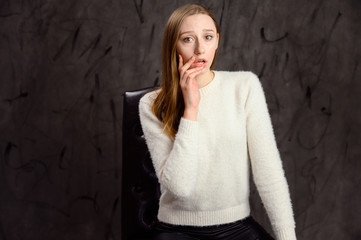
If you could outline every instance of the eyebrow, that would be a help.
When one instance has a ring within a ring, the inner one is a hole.
[[[204,29],[201,31],[206,32],[216,32],[212,29]],[[191,33],[195,32],[193,31],[188,31],[184,32],[181,32],[180,35]]]

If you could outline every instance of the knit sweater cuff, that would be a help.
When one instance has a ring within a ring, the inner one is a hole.
[[[278,230],[275,231],[276,239],[279,240],[296,240],[296,238],[295,229],[292,227],[288,227]]]
[[[180,123],[178,129],[178,133],[176,134],[184,135],[188,136],[192,138],[196,136],[198,136],[199,128],[199,123],[198,121],[194,121],[186,119],[182,117],[180,121]]]

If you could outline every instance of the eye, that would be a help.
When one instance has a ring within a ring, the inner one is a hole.
[[[186,37],[182,39],[184,40],[182,41],[187,42],[191,42],[194,40],[190,37]]]
[[[214,37],[211,35],[206,35],[205,38],[206,40],[210,40]]]

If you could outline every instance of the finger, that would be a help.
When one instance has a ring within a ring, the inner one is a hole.
[[[179,64],[178,69],[181,70],[181,68],[182,68],[184,64],[183,63],[183,59],[181,55],[179,53]]]
[[[195,57],[194,56],[189,60],[188,61],[188,62],[183,65],[181,69],[180,67],[180,73],[183,74],[184,74],[185,70],[186,72],[194,62],[195,61]]]
[[[196,76],[198,76],[201,72],[203,68],[204,67],[198,67],[198,68],[190,70],[187,71],[187,76],[183,78],[185,79],[183,80],[185,85],[190,84],[194,79],[195,81]]]
[[[191,74],[198,71],[202,70],[204,67],[198,67],[190,69],[189,69],[183,74],[189,76]]]
[[[183,80],[181,79],[186,79],[188,75],[194,72],[195,70],[196,72],[198,68],[193,68],[191,69],[185,70],[183,69],[180,74],[180,79]]]
[[[201,72],[203,68],[197,68],[196,71],[193,72],[189,74],[187,79],[191,80],[195,80],[196,76],[198,76]]]
[[[184,64],[183,68],[184,68],[188,69],[194,62],[195,61],[195,57],[193,55],[191,59],[189,59],[189,61],[185,64]]]
[[[196,72],[200,71],[199,72],[204,68],[202,67],[196,67],[198,68],[189,69],[182,74],[181,77],[180,81],[183,82],[185,82],[190,76],[192,74],[195,72]]]

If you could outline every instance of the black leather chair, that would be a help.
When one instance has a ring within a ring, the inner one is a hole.
[[[124,93],[123,122],[123,136],[122,181],[122,189],[121,196],[122,202],[121,206],[122,212],[121,216],[122,234],[122,240],[149,239],[152,233],[152,227],[155,221],[159,205],[158,205],[160,194],[160,188],[150,157],[145,141],[140,123],[138,106],[139,100],[144,94],[154,89],[153,87]]]

